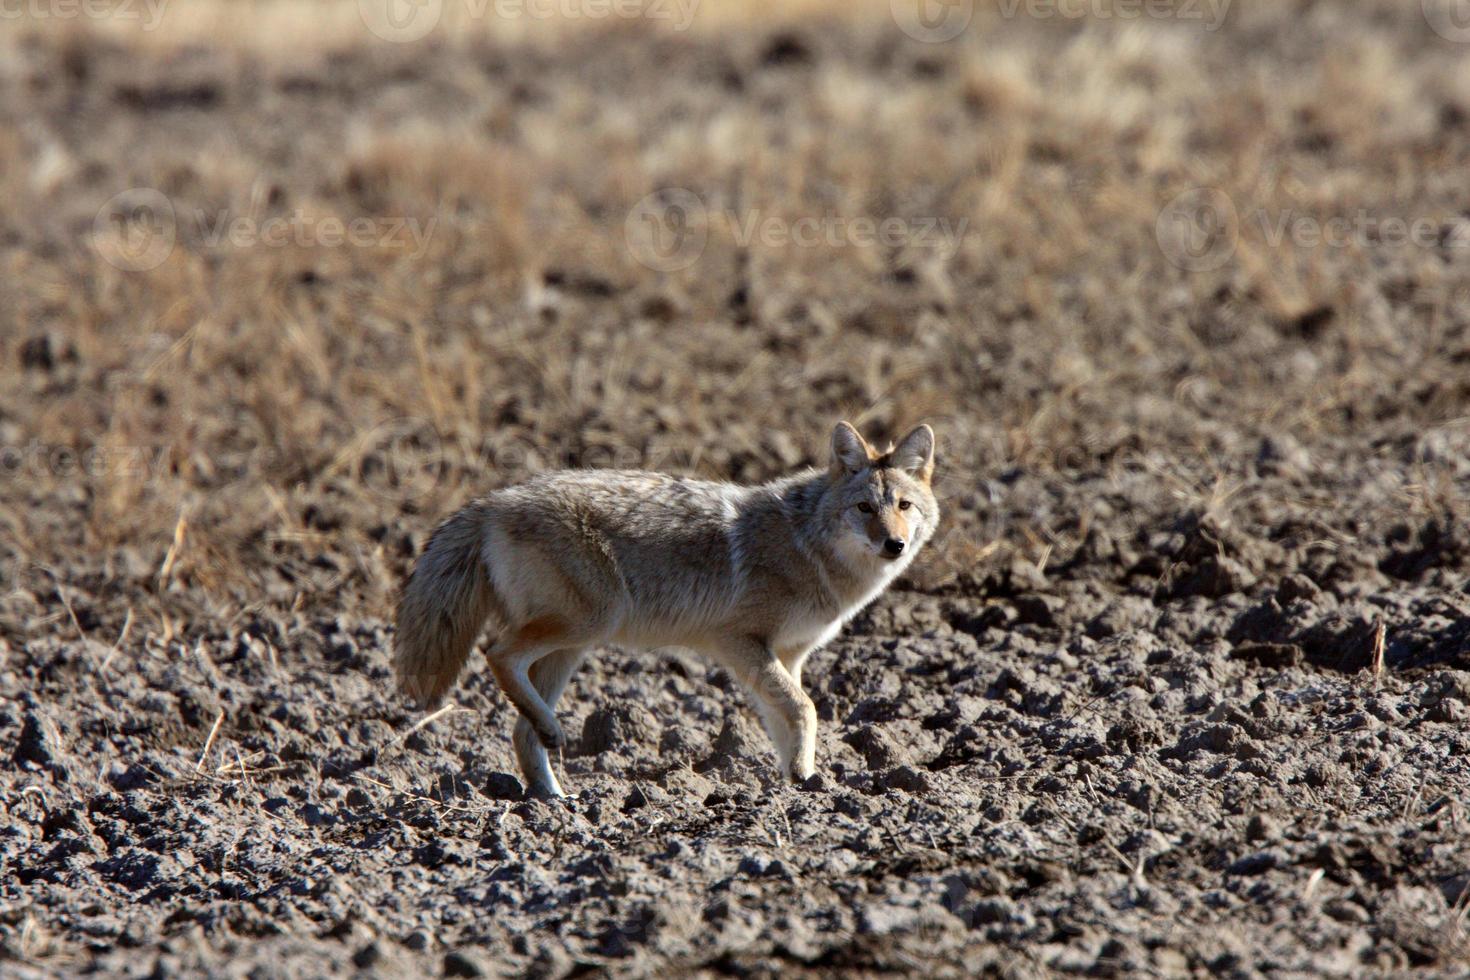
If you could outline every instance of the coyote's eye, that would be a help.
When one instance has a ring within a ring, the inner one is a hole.
[[[862,502],[857,505],[858,509],[863,513],[868,514],[873,514],[874,509],[870,503]]]
[[[900,510],[906,511],[910,509],[912,505],[912,502],[908,500],[901,500],[898,505]]]

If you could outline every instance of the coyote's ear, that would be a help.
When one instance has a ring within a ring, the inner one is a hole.
[[[854,427],[846,421],[842,421],[835,427],[832,437],[832,466],[835,471],[857,472],[868,466],[872,457],[867,443]]]
[[[935,438],[933,430],[926,424],[921,424],[905,436],[891,453],[890,458],[894,467],[907,472],[927,483],[932,479],[934,464]]]

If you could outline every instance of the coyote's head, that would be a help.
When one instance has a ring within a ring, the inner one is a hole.
[[[932,534],[938,524],[939,508],[930,486],[934,467],[935,436],[929,425],[919,425],[885,453],[870,446],[851,424],[840,422],[833,432],[828,500],[836,515],[837,540],[833,543],[837,552],[851,559],[892,561],[910,558]]]

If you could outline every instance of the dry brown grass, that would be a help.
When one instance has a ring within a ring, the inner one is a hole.
[[[160,51],[199,45],[278,60],[308,57],[326,50],[355,49],[379,40],[368,27],[384,0],[102,0],[94,0],[87,9],[100,12],[95,16],[46,17],[51,4],[17,6],[10,19],[45,33],[101,38]],[[394,14],[405,18],[402,29],[411,34],[415,14],[433,18],[425,40],[455,45],[485,42],[555,44],[576,33],[623,24],[654,32],[720,33],[754,27],[768,29],[824,16],[872,22],[889,17],[885,4],[852,4],[834,0],[404,0]]]
[[[1253,209],[1324,219],[1366,212],[1450,225],[1459,220],[1470,90],[1456,80],[1461,50],[1433,36],[1410,4],[1240,3],[1220,33],[1181,23],[1005,19],[992,3],[954,45],[918,45],[897,32],[883,5],[705,3],[688,34],[640,24],[528,33],[482,19],[413,46],[369,43],[353,2],[178,5],[152,33],[114,22],[23,25],[7,42],[10,91],[0,131],[0,445],[45,457],[0,480],[7,619],[33,622],[51,585],[36,569],[64,563],[112,635],[130,606],[149,629],[231,615],[250,603],[382,614],[416,535],[456,501],[539,467],[619,461],[752,480],[819,457],[831,420],[844,414],[881,433],[926,417],[942,429],[951,532],[930,574],[940,581],[992,555],[997,533],[1024,544],[1030,528],[989,523],[982,482],[1009,467],[1104,475],[1158,453],[1200,486],[1247,476],[1261,437],[1280,433],[1340,455],[1369,421],[1381,445],[1466,416],[1467,253],[1362,240],[1340,248],[1273,239]],[[1198,185],[1225,192],[1243,217],[1234,256],[1218,268],[1191,273],[1168,262],[1154,235],[1165,202]],[[969,222],[956,247],[801,246],[741,238],[752,215],[793,224],[805,218]],[[624,223],[644,196],[669,186],[690,190],[708,206],[707,245],[689,267],[658,273],[630,252]],[[418,222],[428,239],[336,247],[210,244],[205,225],[218,216]],[[116,269],[93,220],[114,193],[153,187],[178,210],[179,242],[155,269]],[[96,474],[67,467],[61,450],[105,452]]]

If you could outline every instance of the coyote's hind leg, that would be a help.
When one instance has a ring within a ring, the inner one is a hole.
[[[513,744],[519,764],[531,795],[545,797],[557,797],[564,794],[551,766],[546,747],[538,736],[527,716],[523,713],[515,725]],[[576,648],[555,650],[533,664],[529,668],[530,682],[549,709],[554,710],[558,700],[584,657],[584,651]]]
[[[547,748],[560,749],[565,743],[565,736],[552,710],[530,679],[530,666],[549,651],[543,649],[511,658],[491,658],[490,665],[492,673],[507,698],[516,708],[542,745]]]

